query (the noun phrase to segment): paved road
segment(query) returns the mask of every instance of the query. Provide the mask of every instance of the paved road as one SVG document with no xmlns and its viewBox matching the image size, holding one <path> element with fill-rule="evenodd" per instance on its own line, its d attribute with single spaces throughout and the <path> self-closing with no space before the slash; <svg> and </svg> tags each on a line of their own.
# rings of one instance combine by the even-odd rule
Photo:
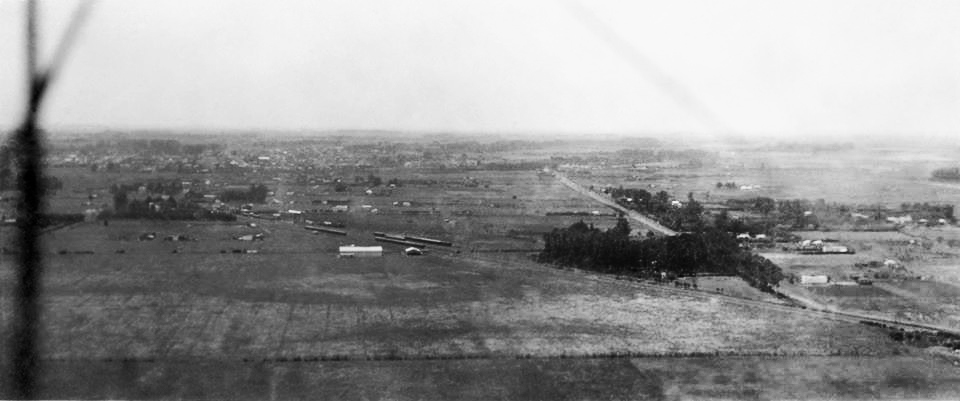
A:
<svg viewBox="0 0 960 401">
<path fill-rule="evenodd" d="M 635 211 L 630 210 L 623 207 L 611 199 L 605 196 L 589 190 L 566 177 L 561 173 L 545 167 L 545 171 L 551 173 L 560 181 L 567 186 L 575 191 L 580 193 L 621 212 L 631 219 L 654 231 L 663 235 L 672 236 L 678 233 L 658 223 L 651 218 Z"/>
</svg>

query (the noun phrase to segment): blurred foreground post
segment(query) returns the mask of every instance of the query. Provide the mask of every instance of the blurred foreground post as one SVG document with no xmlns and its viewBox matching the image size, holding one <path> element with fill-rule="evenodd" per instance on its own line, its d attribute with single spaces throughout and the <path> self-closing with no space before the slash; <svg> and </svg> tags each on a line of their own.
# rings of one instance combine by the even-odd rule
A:
<svg viewBox="0 0 960 401">
<path fill-rule="evenodd" d="M 75 11 L 47 67 L 41 70 L 38 64 L 38 8 L 35 0 L 28 0 L 26 4 L 25 45 L 26 53 L 27 105 L 23 119 L 14 135 L 12 147 L 17 158 L 19 173 L 17 181 L 17 189 L 20 195 L 17 205 L 18 259 L 13 297 L 14 308 L 9 355 L 5 359 L 10 370 L 7 375 L 10 395 L 19 399 L 32 399 L 38 396 L 37 386 L 40 369 L 39 351 L 40 303 L 42 265 L 40 239 L 40 224 L 44 206 L 44 195 L 43 150 L 41 133 L 38 127 L 40 109 L 48 86 L 62 65 L 73 42 L 92 5 L 90 1 L 83 2 Z"/>
<path fill-rule="evenodd" d="M 23 121 L 17 131 L 14 144 L 20 171 L 17 184 L 20 195 L 16 214 L 19 248 L 14 295 L 14 318 L 11 344 L 10 373 L 12 396 L 22 399 L 31 399 L 37 396 L 37 379 L 39 368 L 38 346 L 40 277 L 42 266 L 39 239 L 39 224 L 42 208 L 42 152 L 37 125 L 37 119 L 46 83 L 45 78 L 37 69 L 37 6 L 34 0 L 27 1 L 26 23 L 26 54 L 28 89 L 28 102 Z"/>
</svg>

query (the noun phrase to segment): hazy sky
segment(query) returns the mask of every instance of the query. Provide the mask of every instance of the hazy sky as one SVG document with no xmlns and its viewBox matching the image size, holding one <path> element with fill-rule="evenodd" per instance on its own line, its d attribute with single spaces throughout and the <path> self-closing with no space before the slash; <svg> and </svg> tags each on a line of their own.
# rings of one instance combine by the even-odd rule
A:
<svg viewBox="0 0 960 401">
<path fill-rule="evenodd" d="M 163 128 L 320 130 L 357 128 L 473 132 L 682 132 L 756 134 L 775 136 L 895 133 L 960 137 L 960 1 L 770 1 L 586 1 L 561 0 L 401 1 L 99 0 L 43 112 L 46 126 L 88 126 L 118 128 Z M 23 0 L 0 0 L 0 126 L 14 125 L 22 108 Z M 50 51 L 75 1 L 42 0 L 43 48 Z"/>
</svg>

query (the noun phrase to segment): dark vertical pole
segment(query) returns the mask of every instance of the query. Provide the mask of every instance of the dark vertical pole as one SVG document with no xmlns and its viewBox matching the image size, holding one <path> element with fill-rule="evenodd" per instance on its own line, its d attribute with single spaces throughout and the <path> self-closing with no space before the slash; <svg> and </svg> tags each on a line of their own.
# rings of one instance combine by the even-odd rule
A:
<svg viewBox="0 0 960 401">
<path fill-rule="evenodd" d="M 13 346 L 11 370 L 13 396 L 20 399 L 32 399 L 37 397 L 37 376 L 40 368 L 37 349 L 40 307 L 39 300 L 41 265 L 38 224 L 40 219 L 42 196 L 42 151 L 36 122 L 46 77 L 37 70 L 37 6 L 34 0 L 27 3 L 26 24 L 26 71 L 28 82 L 28 105 L 25 118 L 17 133 L 16 148 L 20 161 L 20 175 L 18 181 L 20 200 L 18 204 L 17 224 L 19 233 L 19 267 L 16 276 Z"/>
</svg>

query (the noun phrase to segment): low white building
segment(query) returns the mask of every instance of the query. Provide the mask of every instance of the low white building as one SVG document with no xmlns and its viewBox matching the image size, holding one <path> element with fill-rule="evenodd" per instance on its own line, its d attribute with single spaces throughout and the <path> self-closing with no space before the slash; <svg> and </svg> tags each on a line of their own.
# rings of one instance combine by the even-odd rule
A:
<svg viewBox="0 0 960 401">
<path fill-rule="evenodd" d="M 827 284 L 829 281 L 829 277 L 825 275 L 801 275 L 800 279 L 800 283 L 805 285 L 816 284 Z"/>
<path fill-rule="evenodd" d="M 896 224 L 905 224 L 910 223 L 913 221 L 912 216 L 908 215 L 907 216 L 903 216 L 897 217 L 891 216 L 886 218 L 886 221 Z"/>
<path fill-rule="evenodd" d="M 378 257 L 382 256 L 383 250 L 383 246 L 364 246 L 349 245 L 347 246 L 339 246 L 339 257 Z"/>
<path fill-rule="evenodd" d="M 850 249 L 844 246 L 830 245 L 824 245 L 821 249 L 822 254 L 823 253 L 848 253 Z"/>
</svg>

